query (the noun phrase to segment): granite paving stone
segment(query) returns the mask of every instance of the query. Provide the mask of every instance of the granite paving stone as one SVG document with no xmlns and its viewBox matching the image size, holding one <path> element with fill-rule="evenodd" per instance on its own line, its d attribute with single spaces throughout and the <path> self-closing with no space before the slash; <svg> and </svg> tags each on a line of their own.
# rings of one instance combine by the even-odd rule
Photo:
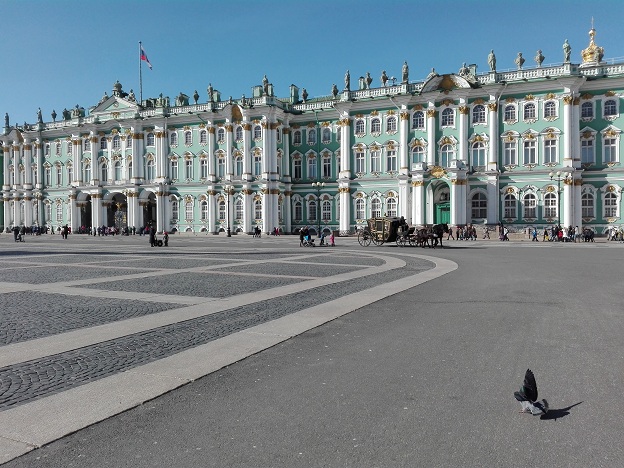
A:
<svg viewBox="0 0 624 468">
<path fill-rule="evenodd" d="M 52 283 L 70 281 L 80 279 L 86 279 L 112 277 L 119 275 L 128 275 L 141 273 L 145 271 L 140 269 L 131 269 L 125 268 L 121 269 L 110 267 L 83 267 L 72 265 L 67 267 L 57 266 L 49 266 L 41 267 L 6 269 L 0 270 L 0 281 L 31 284 Z"/>
<path fill-rule="evenodd" d="M 361 269 L 360 267 L 334 266 L 335 265 L 312 266 L 308 265 L 305 259 L 298 263 L 284 263 L 270 262 L 251 264 L 244 264 L 238 265 L 224 269 L 216 269 L 213 271 L 223 271 L 253 273 L 268 274 L 282 276 L 301 276 L 320 277 L 331 276 L 343 273 L 354 271 Z"/>
</svg>

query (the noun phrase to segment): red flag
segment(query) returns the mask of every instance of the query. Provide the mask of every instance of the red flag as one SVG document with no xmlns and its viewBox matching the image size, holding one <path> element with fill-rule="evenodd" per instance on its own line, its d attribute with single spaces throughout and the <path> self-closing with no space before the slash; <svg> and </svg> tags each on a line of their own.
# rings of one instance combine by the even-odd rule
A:
<svg viewBox="0 0 624 468">
<path fill-rule="evenodd" d="M 147 64 L 150 69 L 151 70 L 152 70 L 152 66 L 142 46 L 140 48 L 140 60 L 146 61 Z"/>
</svg>

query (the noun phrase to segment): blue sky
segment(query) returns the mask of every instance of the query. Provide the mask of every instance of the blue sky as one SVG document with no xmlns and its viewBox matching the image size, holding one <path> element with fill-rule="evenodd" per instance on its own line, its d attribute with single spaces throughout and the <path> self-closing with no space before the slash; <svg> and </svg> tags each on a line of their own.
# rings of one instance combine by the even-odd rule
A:
<svg viewBox="0 0 624 468">
<path fill-rule="evenodd" d="M 39 106 L 47 122 L 53 109 L 60 115 L 63 108 L 95 106 L 105 91 L 110 95 L 115 80 L 139 96 L 139 59 L 138 44 L 141 40 L 154 69 L 143 66 L 143 97 L 155 97 L 162 93 L 173 98 L 181 91 L 191 97 L 197 88 L 203 103 L 209 81 L 225 97 L 251 96 L 251 88 L 266 74 L 277 96 L 288 96 L 290 83 L 307 89 L 310 97 L 328 95 L 334 82 L 342 90 L 345 71 L 350 69 L 353 90 L 359 77 L 370 71 L 376 88 L 382 70 L 399 78 L 403 61 L 408 60 L 411 80 L 423 79 L 434 66 L 438 73 L 458 72 L 463 62 L 478 64 L 478 72 L 487 71 L 487 56 L 491 48 L 495 50 L 498 70 L 513 68 L 515 55 L 522 51 L 531 67 L 536 50 L 541 49 L 547 64 L 563 61 L 562 44 L 566 38 L 572 46 L 572 62 L 580 62 L 580 51 L 587 46 L 592 15 L 597 29 L 596 43 L 605 48 L 605 59 L 624 58 L 623 28 L 624 2 L 619 0 L 571 1 L 417 0 L 314 0 L 149 0 L 57 0 L 53 1 L 1 0 L 0 11 L 2 18 L 0 50 L 3 67 L 0 94 L 0 113 L 9 112 L 11 124 L 34 123 Z"/>
</svg>

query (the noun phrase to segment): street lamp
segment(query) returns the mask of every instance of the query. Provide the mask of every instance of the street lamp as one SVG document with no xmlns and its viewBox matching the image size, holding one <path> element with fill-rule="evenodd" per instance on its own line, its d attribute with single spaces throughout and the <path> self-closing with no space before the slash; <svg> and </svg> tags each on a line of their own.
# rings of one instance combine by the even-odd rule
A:
<svg viewBox="0 0 624 468">
<path fill-rule="evenodd" d="M 231 237 L 230 219 L 230 196 L 233 191 L 234 187 L 230 185 L 227 185 L 224 187 L 226 192 L 227 198 L 227 228 L 226 235 L 227 237 Z"/>
<path fill-rule="evenodd" d="M 320 193 L 321 189 L 325 187 L 325 183 L 323 182 L 312 182 L 312 187 L 316 189 L 317 193 L 317 219 L 318 227 L 317 234 L 320 238 L 321 233 L 320 229 L 321 222 L 321 218 Z"/>
</svg>

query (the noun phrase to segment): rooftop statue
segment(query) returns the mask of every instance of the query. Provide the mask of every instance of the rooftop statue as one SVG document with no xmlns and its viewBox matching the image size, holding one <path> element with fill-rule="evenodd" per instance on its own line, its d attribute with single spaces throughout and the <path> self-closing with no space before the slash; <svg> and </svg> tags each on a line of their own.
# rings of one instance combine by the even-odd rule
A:
<svg viewBox="0 0 624 468">
<path fill-rule="evenodd" d="M 5 128 L 8 128 L 9 126 L 9 114 L 7 113 L 5 113 Z"/>
<path fill-rule="evenodd" d="M 100 100 L 99 103 L 100 104 L 106 101 L 107 99 L 108 101 L 109 95 L 108 97 L 107 93 L 106 91 Z"/>
<path fill-rule="evenodd" d="M 269 82 L 267 77 L 265 73 L 262 82 L 263 89 L 265 94 L 268 95 L 268 86 Z"/>
<path fill-rule="evenodd" d="M 193 96 L 194 100 L 194 103 L 197 104 L 200 96 L 199 95 L 196 89 Z"/>
<path fill-rule="evenodd" d="M 184 106 L 188 105 L 189 98 L 190 97 L 181 92 L 180 93 L 176 98 L 176 106 Z"/>
<path fill-rule="evenodd" d="M 71 115 L 70 111 L 65 108 L 64 109 L 62 112 L 63 118 L 65 120 L 70 120 L 71 116 Z"/>
<path fill-rule="evenodd" d="M 564 63 L 570 63 L 571 51 L 571 47 L 567 39 L 566 39 L 563 45 L 564 57 Z"/>
<path fill-rule="evenodd" d="M 436 68 L 432 68 L 430 73 L 427 76 L 425 80 L 426 81 L 434 77 L 439 76 L 436 72 L 435 69 Z"/>
<path fill-rule="evenodd" d="M 208 99 L 209 102 L 213 102 L 213 91 L 214 91 L 212 86 L 210 82 L 209 85 L 207 89 Z"/>
<path fill-rule="evenodd" d="M 347 71 L 344 78 L 345 87 L 344 90 L 346 91 L 350 91 L 350 73 L 348 69 Z"/>
<path fill-rule="evenodd" d="M 402 82 L 403 84 L 407 84 L 409 80 L 409 68 L 407 62 L 408 61 L 405 61 L 402 68 Z"/>
<path fill-rule="evenodd" d="M 306 102 L 308 97 L 308 93 L 306 89 L 307 88 L 302 88 L 302 98 L 304 103 Z"/>
<path fill-rule="evenodd" d="M 336 85 L 337 84 L 333 84 L 331 93 L 334 98 L 336 98 L 338 94 L 338 89 Z"/>
<path fill-rule="evenodd" d="M 38 108 L 37 115 L 37 122 L 39 123 L 43 123 L 42 114 L 41 108 Z"/>
<path fill-rule="evenodd" d="M 525 64 L 525 60 L 523 57 L 521 52 L 519 52 L 518 55 L 514 61 L 516 63 L 517 67 L 518 70 L 522 69 L 524 62 Z"/>
<path fill-rule="evenodd" d="M 136 102 L 136 97 L 133 91 L 133 89 L 131 89 L 129 94 L 128 96 L 128 100 L 132 102 Z"/>
<path fill-rule="evenodd" d="M 53 120 L 54 123 L 56 120 L 57 114 L 54 109 L 51 114 L 51 116 Z"/>
<path fill-rule="evenodd" d="M 467 67 L 465 62 L 464 62 L 461 67 L 458 74 L 462 77 L 466 77 L 470 72 L 469 68 Z"/>
<path fill-rule="evenodd" d="M 541 50 L 538 50 L 534 59 L 535 59 L 536 62 L 538 67 L 541 67 L 543 62 L 545 59 L 544 55 L 543 55 Z"/>
<path fill-rule="evenodd" d="M 372 77 L 370 76 L 370 72 L 367 72 L 366 75 L 365 81 L 366 85 L 366 89 L 370 89 L 372 81 L 373 81 Z"/>
<path fill-rule="evenodd" d="M 388 77 L 386 73 L 386 70 L 383 70 L 380 79 L 381 82 L 383 87 L 386 87 L 386 84 L 388 80 Z"/>
<path fill-rule="evenodd" d="M 496 70 L 496 57 L 494 53 L 494 52 L 493 48 L 488 56 L 488 64 L 490 68 L 490 71 L 495 72 Z"/>
</svg>

